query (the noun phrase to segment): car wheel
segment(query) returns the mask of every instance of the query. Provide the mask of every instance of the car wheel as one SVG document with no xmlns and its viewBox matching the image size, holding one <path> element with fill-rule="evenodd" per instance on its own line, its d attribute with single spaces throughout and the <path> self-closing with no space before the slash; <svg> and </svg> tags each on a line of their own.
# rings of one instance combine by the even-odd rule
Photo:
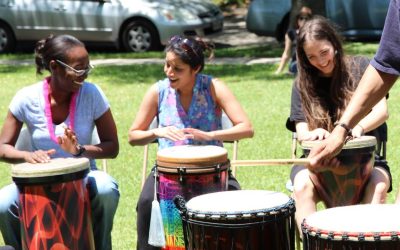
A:
<svg viewBox="0 0 400 250">
<path fill-rule="evenodd" d="M 13 35 L 11 31 L 8 26 L 4 25 L 6 24 L 0 22 L 0 53 L 3 53 L 10 52 L 14 49 L 15 45 L 15 40 Z"/>
<path fill-rule="evenodd" d="M 153 25 L 147 21 L 141 20 L 134 20 L 127 25 L 123 31 L 121 39 L 122 43 L 122 46 L 125 51 L 136 52 L 140 52 L 159 49 L 160 43 L 158 33 Z"/>
</svg>

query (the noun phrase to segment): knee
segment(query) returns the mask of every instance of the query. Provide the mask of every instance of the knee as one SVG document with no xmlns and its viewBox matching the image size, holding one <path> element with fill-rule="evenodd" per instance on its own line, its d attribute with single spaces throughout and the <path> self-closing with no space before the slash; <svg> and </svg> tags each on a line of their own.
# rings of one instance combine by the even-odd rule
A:
<svg viewBox="0 0 400 250">
<path fill-rule="evenodd" d="M 18 192 L 17 188 L 15 184 L 11 184 L 4 187 L 0 190 L 0 195 L 1 199 L 0 204 L 0 215 L 2 216 L 10 211 L 11 207 L 18 202 Z"/>
<path fill-rule="evenodd" d="M 102 171 L 91 171 L 88 176 L 88 180 L 89 192 L 91 198 L 96 197 L 104 206 L 111 207 L 117 207 L 120 195 L 117 182 L 109 175 Z"/>
<path fill-rule="evenodd" d="M 294 198 L 309 197 L 313 196 L 314 190 L 314 186 L 310 179 L 308 175 L 305 175 L 301 173 L 294 178 L 293 188 L 293 192 Z"/>
</svg>

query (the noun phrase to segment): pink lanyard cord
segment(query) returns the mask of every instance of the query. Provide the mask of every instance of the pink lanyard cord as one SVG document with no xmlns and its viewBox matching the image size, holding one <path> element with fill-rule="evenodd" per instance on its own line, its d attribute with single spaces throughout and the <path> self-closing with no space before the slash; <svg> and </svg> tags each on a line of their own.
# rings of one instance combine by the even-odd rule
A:
<svg viewBox="0 0 400 250">
<path fill-rule="evenodd" d="M 48 77 L 44 79 L 43 84 L 43 89 L 45 104 L 45 114 L 47 122 L 47 127 L 51 138 L 54 142 L 58 144 L 58 141 L 56 136 L 55 135 L 52 117 L 51 106 L 49 98 L 49 94 L 50 78 Z M 75 92 L 72 96 L 69 107 L 69 118 L 70 122 L 69 126 L 71 130 L 74 130 L 75 115 L 76 109 L 76 101 L 78 92 Z"/>
</svg>

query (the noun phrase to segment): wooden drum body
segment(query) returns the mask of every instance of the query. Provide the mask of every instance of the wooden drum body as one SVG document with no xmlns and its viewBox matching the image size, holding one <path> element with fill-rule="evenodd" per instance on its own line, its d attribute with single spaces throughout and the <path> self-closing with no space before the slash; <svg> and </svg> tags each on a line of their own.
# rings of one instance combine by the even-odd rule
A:
<svg viewBox="0 0 400 250">
<path fill-rule="evenodd" d="M 175 196 L 179 195 L 183 196 L 187 200 L 198 195 L 208 193 L 227 190 L 228 180 L 229 162 L 226 149 L 216 146 L 195 146 L 188 145 L 184 146 L 177 146 L 168 148 L 158 151 L 157 156 L 157 169 L 159 178 L 157 191 L 162 215 L 166 240 L 166 249 L 185 249 L 184 238 L 182 230 L 182 222 L 178 211 L 175 207 L 173 200 Z"/>
<path fill-rule="evenodd" d="M 39 249 L 94 249 L 94 244 L 92 228 L 90 203 L 85 178 L 89 170 L 89 161 L 85 158 L 60 158 L 52 159 L 50 163 L 36 164 L 23 163 L 12 166 L 12 176 L 14 181 L 18 187 L 20 193 L 19 198 L 20 202 L 19 211 L 19 215 L 21 222 L 22 245 L 24 249 L 34 250 Z"/>
<path fill-rule="evenodd" d="M 201 195 L 189 200 L 184 207 L 182 214 L 186 244 L 188 249 L 204 250 L 215 249 L 222 250 L 269 249 L 294 250 L 294 230 L 295 226 L 294 217 L 295 208 L 293 200 L 286 195 L 282 193 L 260 190 L 237 190 L 235 191 L 219 192 Z"/>
<path fill-rule="evenodd" d="M 400 250 L 400 217 L 398 216 L 400 209 L 400 205 L 385 204 L 373 205 L 369 204 L 367 205 L 357 205 L 331 208 L 317 212 L 307 217 L 302 223 L 303 241 L 303 250 L 310 250 L 319 249 L 330 250 Z"/>
<path fill-rule="evenodd" d="M 340 163 L 339 167 L 324 166 L 319 172 L 310 172 L 310 177 L 320 197 L 328 208 L 338 206 L 353 205 L 359 203 L 362 198 L 364 190 L 374 165 L 374 155 L 376 144 L 376 139 L 372 136 L 362 136 L 362 137 L 351 140 L 347 142 L 340 153 L 335 157 Z M 303 141 L 301 144 L 303 151 L 306 156 L 308 155 L 312 147 L 320 143 L 320 141 Z"/>
</svg>

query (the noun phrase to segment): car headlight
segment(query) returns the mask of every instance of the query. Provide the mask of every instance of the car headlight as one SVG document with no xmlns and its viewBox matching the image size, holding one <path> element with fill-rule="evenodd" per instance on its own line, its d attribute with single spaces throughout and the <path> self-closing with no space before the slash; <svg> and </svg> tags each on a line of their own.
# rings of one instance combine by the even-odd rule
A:
<svg viewBox="0 0 400 250">
<path fill-rule="evenodd" d="M 162 15 L 169 21 L 182 21 L 180 22 L 190 21 L 199 20 L 198 16 L 194 14 L 188 10 L 184 9 L 176 10 L 178 9 L 165 9 L 161 11 Z"/>
</svg>

